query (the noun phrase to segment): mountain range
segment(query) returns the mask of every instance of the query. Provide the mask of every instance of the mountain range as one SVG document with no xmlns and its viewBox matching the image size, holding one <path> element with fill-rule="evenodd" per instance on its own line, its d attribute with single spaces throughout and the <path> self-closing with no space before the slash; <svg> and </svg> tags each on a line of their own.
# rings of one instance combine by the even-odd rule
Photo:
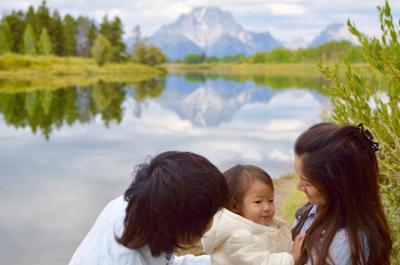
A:
<svg viewBox="0 0 400 265">
<path fill-rule="evenodd" d="M 347 27 L 343 24 L 333 24 L 329 25 L 317 36 L 308 44 L 305 40 L 298 38 L 290 40 L 281 41 L 277 39 L 268 31 L 262 32 L 254 32 L 244 29 L 234 18 L 232 14 L 217 7 L 197 7 L 187 14 L 183 14 L 176 20 L 172 23 L 163 26 L 151 36 L 143 40 L 147 43 L 160 47 L 170 60 L 182 59 L 189 53 L 202 54 L 220 57 L 239 54 L 251 55 L 259 51 L 267 51 L 279 47 L 285 47 L 290 49 L 294 49 L 308 47 L 315 47 L 326 42 L 333 40 L 348 40 L 354 43 L 356 42 L 355 38 L 348 32 Z"/>
</svg>

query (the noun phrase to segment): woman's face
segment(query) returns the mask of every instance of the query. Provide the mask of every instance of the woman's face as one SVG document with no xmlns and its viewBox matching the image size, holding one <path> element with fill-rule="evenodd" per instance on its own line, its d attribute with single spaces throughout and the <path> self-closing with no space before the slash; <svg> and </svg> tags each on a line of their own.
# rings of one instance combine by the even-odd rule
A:
<svg viewBox="0 0 400 265">
<path fill-rule="evenodd" d="M 324 194 L 315 186 L 312 183 L 311 184 L 303 173 L 302 157 L 297 155 L 295 157 L 295 166 L 297 174 L 299 177 L 299 181 L 297 185 L 297 189 L 300 191 L 304 192 L 307 197 L 309 202 L 312 204 L 323 205 L 326 203 L 326 199 Z"/>
</svg>

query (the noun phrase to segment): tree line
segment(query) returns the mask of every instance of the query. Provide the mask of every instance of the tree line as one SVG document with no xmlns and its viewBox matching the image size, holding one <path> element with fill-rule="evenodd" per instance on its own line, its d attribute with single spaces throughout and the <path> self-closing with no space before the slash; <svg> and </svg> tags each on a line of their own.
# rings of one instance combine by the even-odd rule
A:
<svg viewBox="0 0 400 265">
<path fill-rule="evenodd" d="M 352 63 L 364 61 L 362 53 L 362 47 L 354 45 L 347 41 L 332 41 L 313 48 L 306 48 L 294 50 L 283 48 L 276 48 L 270 51 L 258 52 L 252 55 L 248 55 L 240 54 L 222 57 L 211 56 L 207 56 L 204 54 L 187 54 L 183 60 L 183 63 L 189 64 L 212 63 L 260 63 L 290 63 L 313 62 L 317 62 L 324 58 L 329 61 L 340 60 L 346 59 Z"/>
<path fill-rule="evenodd" d="M 117 16 L 111 19 L 105 15 L 98 27 L 94 20 L 84 16 L 79 16 L 75 18 L 69 14 L 62 17 L 57 10 L 51 11 L 47 6 L 44 0 L 37 9 L 30 5 L 26 12 L 20 11 L 13 11 L 9 14 L 4 15 L 0 21 L 0 55 L 8 52 L 31 55 L 48 55 L 65 56 L 94 57 L 100 65 L 108 61 L 116 62 L 135 61 L 146 64 L 153 65 L 165 62 L 165 56 L 159 48 L 145 44 L 138 38 L 132 53 L 128 52 L 128 48 L 123 40 L 123 25 L 121 19 Z M 136 33 L 140 33 L 140 27 L 135 27 Z"/>
</svg>

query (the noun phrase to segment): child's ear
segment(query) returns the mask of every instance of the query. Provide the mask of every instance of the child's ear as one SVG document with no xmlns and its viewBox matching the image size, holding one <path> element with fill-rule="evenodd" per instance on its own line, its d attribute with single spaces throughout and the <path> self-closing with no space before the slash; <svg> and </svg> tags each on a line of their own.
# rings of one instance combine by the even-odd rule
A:
<svg viewBox="0 0 400 265">
<path fill-rule="evenodd" d="M 239 207 L 237 203 L 233 203 L 232 207 L 232 211 L 235 213 L 239 214 L 240 212 L 240 211 Z"/>
</svg>

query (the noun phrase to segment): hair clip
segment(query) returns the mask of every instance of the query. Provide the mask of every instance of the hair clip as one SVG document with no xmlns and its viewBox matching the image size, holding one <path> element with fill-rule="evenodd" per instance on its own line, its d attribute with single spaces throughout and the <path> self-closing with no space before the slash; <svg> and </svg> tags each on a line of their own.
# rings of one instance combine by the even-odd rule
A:
<svg viewBox="0 0 400 265">
<path fill-rule="evenodd" d="M 375 152 L 379 151 L 380 147 L 379 143 L 375 141 L 374 140 L 372 133 L 367 129 L 366 130 L 361 122 L 357 127 L 357 128 L 366 140 L 367 140 L 371 147 L 374 152 Z"/>
</svg>

